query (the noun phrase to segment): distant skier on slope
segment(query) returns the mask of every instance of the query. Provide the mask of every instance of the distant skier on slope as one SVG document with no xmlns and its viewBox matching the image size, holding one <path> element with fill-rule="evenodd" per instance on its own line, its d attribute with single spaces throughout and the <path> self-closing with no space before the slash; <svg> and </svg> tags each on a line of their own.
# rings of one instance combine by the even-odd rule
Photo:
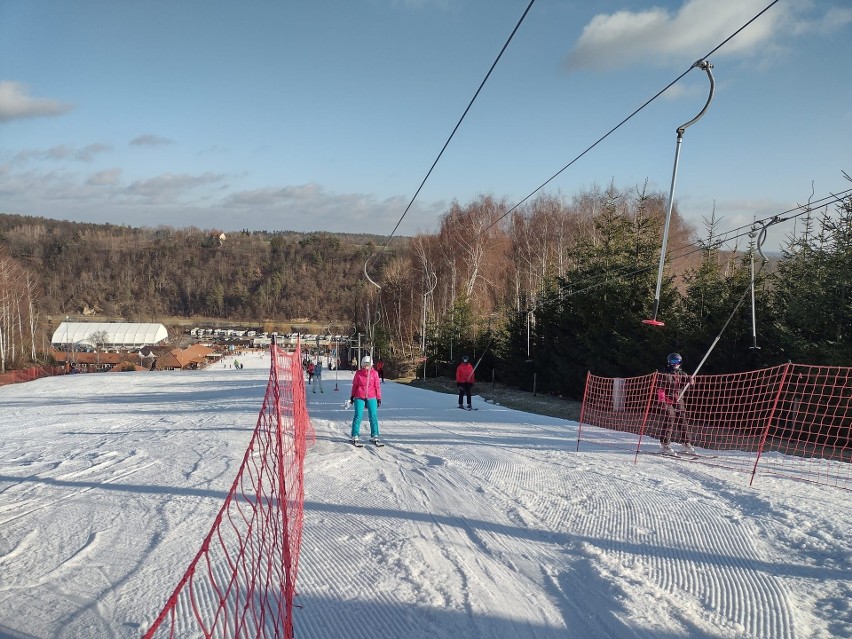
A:
<svg viewBox="0 0 852 639">
<path fill-rule="evenodd" d="M 464 408 L 463 404 L 463 400 L 466 396 L 467 406 L 468 410 L 472 409 L 471 396 L 471 391 L 475 382 L 474 369 L 469 360 L 468 356 L 464 355 L 461 362 L 457 368 L 456 373 L 456 380 L 459 389 L 458 408 Z"/>
<path fill-rule="evenodd" d="M 320 391 L 323 394 L 322 381 L 322 375 L 323 369 L 322 362 L 318 361 L 314 367 L 313 376 L 313 393 L 316 393 L 318 387 Z"/>
<path fill-rule="evenodd" d="M 684 405 L 680 394 L 690 381 L 689 375 L 681 369 L 682 359 L 680 353 L 670 353 L 667 358 L 667 365 L 665 370 L 660 372 L 657 390 L 657 399 L 664 407 L 666 411 L 666 425 L 660 439 L 663 454 L 674 454 L 671 444 L 672 435 L 676 429 L 680 431 L 680 440 L 686 453 L 695 453 L 690 441 L 689 429 L 686 421 Z"/>
<path fill-rule="evenodd" d="M 379 443 L 380 430 L 377 413 L 377 409 L 381 404 L 381 385 L 378 373 L 372 367 L 372 358 L 366 354 L 361 361 L 361 368 L 354 374 L 350 400 L 354 404 L 355 414 L 353 418 L 351 429 L 351 442 L 359 446 L 360 427 L 365 406 L 367 409 L 370 425 L 370 440 L 375 444 Z"/>
</svg>

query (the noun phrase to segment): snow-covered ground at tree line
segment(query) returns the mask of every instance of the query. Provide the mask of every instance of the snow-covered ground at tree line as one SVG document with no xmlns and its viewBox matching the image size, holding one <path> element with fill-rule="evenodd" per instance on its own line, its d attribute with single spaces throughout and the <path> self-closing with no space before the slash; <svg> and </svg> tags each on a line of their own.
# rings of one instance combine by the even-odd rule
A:
<svg viewBox="0 0 852 639">
<path fill-rule="evenodd" d="M 659 638 L 700 637 L 800 639 L 852 637 L 852 492 L 766 475 L 750 487 L 745 473 L 643 454 L 636 465 L 625 450 L 583 444 L 577 453 L 577 423 L 509 410 L 474 399 L 480 411 L 460 412 L 452 396 L 386 382 L 380 416 L 387 447 L 357 449 L 345 443 L 351 413 L 341 406 L 350 389 L 351 372 L 326 372 L 323 393 L 308 393 L 308 406 L 318 436 L 306 459 L 305 523 L 294 617 L 298 639 L 434 637 L 531 638 Z M 236 474 L 259 413 L 269 373 L 269 356 L 242 356 L 243 371 L 217 366 L 203 371 L 70 375 L 0 388 L 0 638 L 137 638 L 150 625 L 198 549 Z"/>
</svg>

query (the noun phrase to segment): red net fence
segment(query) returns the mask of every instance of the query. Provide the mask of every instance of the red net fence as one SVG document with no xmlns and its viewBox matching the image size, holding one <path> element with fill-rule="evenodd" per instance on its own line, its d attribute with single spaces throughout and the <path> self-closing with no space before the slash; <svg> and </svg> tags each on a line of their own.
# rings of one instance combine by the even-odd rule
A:
<svg viewBox="0 0 852 639">
<path fill-rule="evenodd" d="M 669 373 L 656 373 L 634 378 L 605 378 L 588 374 L 580 421 L 578 445 L 583 441 L 629 450 L 638 459 L 639 452 L 660 453 L 660 440 L 670 438 L 672 445 L 688 443 L 695 447 L 699 462 L 746 471 L 751 474 L 750 483 L 758 472 L 774 473 L 852 490 L 852 446 L 850 440 L 852 413 L 850 409 L 852 368 L 786 364 L 756 371 L 733 374 L 688 376 L 679 393 L 680 401 L 670 407 L 658 397 L 658 390 L 671 383 Z"/>
<path fill-rule="evenodd" d="M 43 377 L 64 374 L 66 370 L 62 367 L 44 366 L 36 366 L 24 369 L 10 371 L 0 374 L 0 386 L 9 384 L 32 381 Z"/>
<path fill-rule="evenodd" d="M 293 638 L 292 614 L 303 521 L 304 497 L 303 470 L 307 447 L 315 442 L 315 433 L 309 421 L 306 405 L 300 351 L 288 354 L 272 344 L 270 377 L 257 423 L 240 468 L 227 497 L 201 547 L 155 621 L 143 637 L 266 638 Z"/>
</svg>

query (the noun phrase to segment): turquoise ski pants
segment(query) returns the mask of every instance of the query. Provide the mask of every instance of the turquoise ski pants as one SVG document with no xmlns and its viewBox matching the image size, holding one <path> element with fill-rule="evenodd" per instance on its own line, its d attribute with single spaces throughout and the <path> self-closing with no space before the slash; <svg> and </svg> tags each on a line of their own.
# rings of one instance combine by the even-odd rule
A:
<svg viewBox="0 0 852 639">
<path fill-rule="evenodd" d="M 353 418 L 351 430 L 351 436 L 356 439 L 360 434 L 360 427 L 363 416 L 365 405 L 367 409 L 370 425 L 370 437 L 379 437 L 379 424 L 377 414 L 377 400 L 373 398 L 368 399 L 356 398 L 354 402 L 355 413 Z"/>
</svg>

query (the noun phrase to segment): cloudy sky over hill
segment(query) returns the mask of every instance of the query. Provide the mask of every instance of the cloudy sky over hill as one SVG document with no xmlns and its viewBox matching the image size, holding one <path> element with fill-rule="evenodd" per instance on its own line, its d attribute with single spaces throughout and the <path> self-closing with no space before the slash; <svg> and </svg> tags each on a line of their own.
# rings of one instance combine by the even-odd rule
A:
<svg viewBox="0 0 852 639">
<path fill-rule="evenodd" d="M 237 229 L 391 232 L 529 3 L 525 0 L 364 0 L 356 2 L 221 4 L 211 7 L 201 2 L 77 3 L 37 0 L 0 6 L 0 211 L 85 221 Z M 764 0 L 608 1 L 581 3 L 536 0 L 399 229 L 404 234 L 431 230 L 454 198 L 465 204 L 485 192 L 514 204 L 527 197 L 611 129 L 771 4 Z M 683 213 L 698 226 L 715 210 L 724 231 L 808 201 L 813 186 L 816 199 L 849 187 L 842 175 L 852 139 L 852 114 L 847 62 L 852 56 L 852 8 L 842 1 L 796 3 L 780 0 L 710 56 L 718 86 L 712 106 L 684 138 L 676 196 Z M 548 184 L 544 192 L 570 195 L 614 180 L 620 188 L 644 184 L 665 193 L 669 190 L 677 129 L 703 107 L 709 87 L 705 74 L 695 69 Z"/>
</svg>

